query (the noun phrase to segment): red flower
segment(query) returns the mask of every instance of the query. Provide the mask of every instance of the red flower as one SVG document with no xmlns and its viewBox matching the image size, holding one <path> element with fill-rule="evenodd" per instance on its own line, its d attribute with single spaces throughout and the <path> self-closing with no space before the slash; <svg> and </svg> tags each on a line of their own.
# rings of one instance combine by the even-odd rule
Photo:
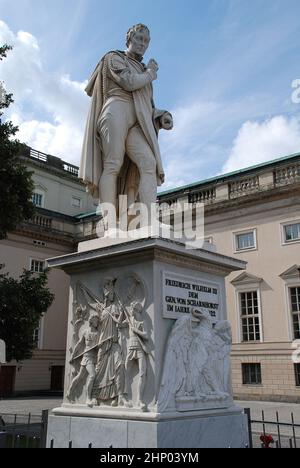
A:
<svg viewBox="0 0 300 468">
<path fill-rule="evenodd" d="M 265 448 L 269 449 L 271 444 L 274 444 L 274 440 L 272 436 L 273 435 L 267 434 L 261 434 L 260 439 L 264 446 L 264 448 Z"/>
</svg>

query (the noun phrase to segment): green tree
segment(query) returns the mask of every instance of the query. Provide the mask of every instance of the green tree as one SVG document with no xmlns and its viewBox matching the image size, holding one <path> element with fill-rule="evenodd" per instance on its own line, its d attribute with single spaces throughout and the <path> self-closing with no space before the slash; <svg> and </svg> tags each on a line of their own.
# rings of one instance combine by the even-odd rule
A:
<svg viewBox="0 0 300 468">
<path fill-rule="evenodd" d="M 45 314 L 54 300 L 54 296 L 47 287 L 47 272 L 40 274 L 33 273 L 25 270 L 19 279 L 15 279 L 6 274 L 0 273 L 0 337 L 5 341 L 6 345 L 7 361 L 15 360 L 19 361 L 31 358 L 36 345 L 34 341 L 34 332 L 38 328 L 41 317 Z"/>
<path fill-rule="evenodd" d="M 34 186 L 31 177 L 32 173 L 28 171 L 26 167 L 19 158 L 25 145 L 22 145 L 19 141 L 14 138 L 19 128 L 13 125 L 11 121 L 2 121 L 3 110 L 8 108 L 13 101 L 11 94 L 7 94 L 4 89 L 3 84 L 0 83 L 0 239 L 6 238 L 8 232 L 14 230 L 20 222 L 32 218 L 34 211 L 34 206 L 32 202 L 32 197 Z M 6 56 L 11 47 L 6 44 L 0 48 L 0 61 L 2 61 Z"/>
</svg>

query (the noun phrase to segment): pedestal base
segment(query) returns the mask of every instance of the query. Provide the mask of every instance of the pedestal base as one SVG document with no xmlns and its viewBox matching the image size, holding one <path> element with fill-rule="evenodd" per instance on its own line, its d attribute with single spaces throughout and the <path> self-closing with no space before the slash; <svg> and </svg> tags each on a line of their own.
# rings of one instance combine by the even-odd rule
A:
<svg viewBox="0 0 300 468">
<path fill-rule="evenodd" d="M 49 416 L 47 447 L 54 441 L 54 448 L 67 448 L 71 440 L 73 448 L 87 448 L 91 443 L 94 448 L 212 448 L 244 448 L 248 446 L 249 440 L 247 421 L 247 416 L 236 409 L 232 411 L 218 412 L 193 417 L 192 416 L 181 419 L 174 418 L 162 421 L 125 420 L 66 416 Z"/>
</svg>

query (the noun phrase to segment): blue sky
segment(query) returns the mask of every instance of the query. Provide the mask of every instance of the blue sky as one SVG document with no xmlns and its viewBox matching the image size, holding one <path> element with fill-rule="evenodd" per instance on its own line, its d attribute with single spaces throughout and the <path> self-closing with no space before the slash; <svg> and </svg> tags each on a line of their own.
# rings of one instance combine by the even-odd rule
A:
<svg viewBox="0 0 300 468">
<path fill-rule="evenodd" d="M 20 138 L 39 150 L 59 156 L 68 161 L 79 164 L 81 142 L 89 101 L 83 92 L 85 82 L 101 56 L 110 49 L 124 49 L 124 37 L 129 26 L 138 22 L 146 23 L 151 31 L 152 41 L 145 59 L 155 58 L 160 66 L 159 77 L 155 84 L 155 99 L 157 107 L 172 110 L 176 124 L 173 131 L 161 133 L 160 142 L 167 178 L 165 189 L 185 184 L 300 151 L 300 104 L 291 102 L 292 82 L 300 77 L 300 1 L 294 0 L 193 0 L 166 2 L 162 0 L 143 1 L 59 0 L 0 0 L 0 41 L 14 44 L 14 50 L 0 66 L 0 80 L 4 81 L 6 88 L 14 93 L 16 102 L 9 115 L 20 127 Z"/>
</svg>

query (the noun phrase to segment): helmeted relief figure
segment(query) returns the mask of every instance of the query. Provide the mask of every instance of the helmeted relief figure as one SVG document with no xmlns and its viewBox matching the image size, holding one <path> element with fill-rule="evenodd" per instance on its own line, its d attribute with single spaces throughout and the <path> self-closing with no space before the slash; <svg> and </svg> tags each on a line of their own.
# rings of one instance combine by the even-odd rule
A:
<svg viewBox="0 0 300 468">
<path fill-rule="evenodd" d="M 142 24 L 137 24 L 128 31 L 126 39 L 126 52 L 117 50 L 108 52 L 99 62 L 85 90 L 92 100 L 85 133 L 79 177 L 83 180 L 92 196 L 102 203 L 110 203 L 118 210 L 119 195 L 128 195 L 128 206 L 137 201 L 145 204 L 149 210 L 151 205 L 156 202 L 157 186 L 163 183 L 165 177 L 158 142 L 158 133 L 160 129 L 172 130 L 173 124 L 172 116 L 169 112 L 156 109 L 154 105 L 152 84 L 157 78 L 159 67 L 156 61 L 152 58 L 146 65 L 143 61 L 143 57 L 150 43 L 150 33 L 148 27 Z"/>
<path fill-rule="evenodd" d="M 148 345 L 149 338 L 144 328 L 144 323 L 141 319 L 141 315 L 143 311 L 143 307 L 141 303 L 137 302 L 133 302 L 130 308 L 130 312 L 127 317 L 129 328 L 129 338 L 126 362 L 125 364 L 126 372 L 127 393 L 129 393 L 128 384 L 129 386 L 129 381 L 128 377 L 131 375 L 133 366 L 137 364 L 139 373 L 138 398 L 137 406 L 143 411 L 147 411 L 147 406 L 144 401 L 143 397 L 146 384 L 147 370 L 147 360 L 150 353 L 149 344 Z"/>
<path fill-rule="evenodd" d="M 77 344 L 78 343 L 80 330 L 82 326 L 85 322 L 88 317 L 88 313 L 87 308 L 88 307 L 80 305 L 76 300 L 73 305 L 74 309 L 72 322 L 73 328 L 73 340 L 72 345 L 69 352 L 73 353 L 73 346 Z"/>
<path fill-rule="evenodd" d="M 86 404 L 89 406 L 93 406 L 96 402 L 92 397 L 93 386 L 96 374 L 95 365 L 96 367 L 99 338 L 99 324 L 100 322 L 98 314 L 93 314 L 89 320 L 89 327 L 83 333 L 81 338 L 75 347 L 72 355 L 70 361 L 71 364 L 80 360 L 80 369 L 78 373 L 72 381 L 68 392 L 67 397 L 72 403 L 75 398 L 75 392 L 78 386 L 86 379 L 87 391 L 87 395 Z"/>
<path fill-rule="evenodd" d="M 201 408 L 202 404 L 211 402 L 212 406 L 230 402 L 232 397 L 230 383 L 230 368 L 231 330 L 229 322 L 225 321 L 220 321 L 215 324 L 206 309 L 192 310 L 192 313 L 177 320 L 172 330 L 168 341 L 160 390 L 158 400 L 159 410 L 184 410 Z"/>
</svg>

